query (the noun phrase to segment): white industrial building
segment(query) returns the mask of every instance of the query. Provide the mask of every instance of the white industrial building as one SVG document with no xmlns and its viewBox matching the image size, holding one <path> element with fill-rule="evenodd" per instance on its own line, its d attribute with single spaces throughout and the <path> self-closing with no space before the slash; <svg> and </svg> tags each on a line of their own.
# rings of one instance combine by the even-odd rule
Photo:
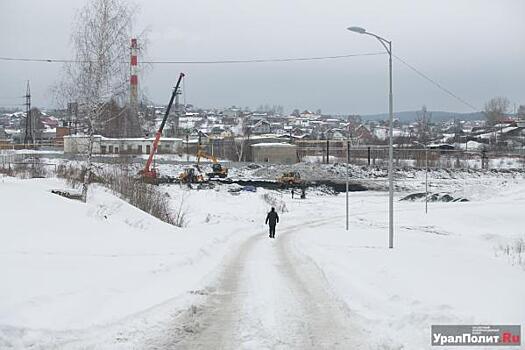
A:
<svg viewBox="0 0 525 350">
<path fill-rule="evenodd" d="M 264 162 L 282 164 L 293 164 L 298 162 L 297 151 L 297 146 L 292 144 L 286 143 L 260 143 L 251 145 L 252 155 L 252 160 L 255 162 Z"/>
<path fill-rule="evenodd" d="M 93 150 L 93 154 L 149 154 L 154 140 L 154 138 L 107 138 L 100 135 L 94 135 Z M 72 135 L 68 136 L 64 136 L 64 153 L 74 154 L 83 153 L 87 153 L 89 141 L 89 135 Z M 182 139 L 176 138 L 167 138 L 161 137 L 157 152 L 160 153 L 176 153 L 182 150 Z"/>
</svg>

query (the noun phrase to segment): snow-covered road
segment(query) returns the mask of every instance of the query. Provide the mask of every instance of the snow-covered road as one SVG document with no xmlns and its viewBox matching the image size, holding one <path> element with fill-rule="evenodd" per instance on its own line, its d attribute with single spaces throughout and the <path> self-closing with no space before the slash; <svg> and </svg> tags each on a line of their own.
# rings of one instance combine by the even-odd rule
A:
<svg viewBox="0 0 525 350">
<path fill-rule="evenodd" d="M 470 202 L 430 203 L 427 215 L 422 202 L 395 201 L 395 249 L 387 249 L 387 194 L 380 191 L 350 193 L 350 231 L 344 229 L 345 197 L 310 191 L 305 200 L 293 199 L 286 191 L 228 192 L 226 188 L 191 190 L 177 186 L 161 187 L 176 208 L 183 203 L 188 211 L 189 226 L 182 229 L 165 224 L 133 207 L 100 186 L 95 186 L 86 205 L 51 194 L 50 189 L 65 186 L 63 180 L 0 178 L 0 207 L 5 229 L 0 231 L 0 348 L 13 349 L 305 349 L 430 349 L 430 326 L 436 324 L 525 324 L 524 232 L 522 216 L 525 203 L 525 178 L 479 178 L 438 182 L 439 190 L 470 199 Z M 281 219 L 275 240 L 270 240 L 263 221 L 267 211 L 273 205 L 279 208 Z M 412 187 L 424 186 L 424 182 L 411 181 Z M 396 200 L 408 193 L 396 192 Z"/>
<path fill-rule="evenodd" d="M 208 296 L 201 305 L 193 307 L 173 321 L 165 331 L 158 334 L 156 339 L 147 339 L 144 346 L 151 349 L 208 349 L 212 348 L 227 349 L 334 349 L 361 349 L 359 329 L 352 320 L 352 314 L 345 304 L 332 294 L 321 271 L 309 258 L 297 254 L 292 248 L 291 243 L 295 235 L 300 233 L 299 229 L 305 225 L 311 228 L 321 227 L 335 218 L 330 218 L 307 221 L 302 224 L 283 226 L 277 235 L 277 239 L 272 240 L 262 231 L 248 237 L 227 260 L 215 286 L 201 292 Z"/>
</svg>

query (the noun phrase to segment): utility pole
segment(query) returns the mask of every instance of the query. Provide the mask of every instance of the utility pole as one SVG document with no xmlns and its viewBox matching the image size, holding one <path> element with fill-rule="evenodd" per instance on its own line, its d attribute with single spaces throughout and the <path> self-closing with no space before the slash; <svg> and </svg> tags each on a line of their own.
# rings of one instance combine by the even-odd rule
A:
<svg viewBox="0 0 525 350">
<path fill-rule="evenodd" d="M 350 152 L 350 142 L 348 138 L 347 139 L 347 154 L 346 175 L 346 229 L 348 232 L 349 228 L 349 172 Z"/>
<path fill-rule="evenodd" d="M 326 164 L 329 164 L 329 141 L 328 136 L 327 134 L 326 145 Z"/>
<path fill-rule="evenodd" d="M 425 212 L 427 215 L 428 211 L 428 174 L 429 170 L 428 163 L 428 145 L 417 141 L 414 142 L 424 147 L 425 155 Z"/>
<path fill-rule="evenodd" d="M 427 215 L 428 211 L 428 168 L 428 149 L 426 143 L 424 147 L 425 149 L 425 169 L 426 167 L 425 174 L 425 212 Z"/>
<path fill-rule="evenodd" d="M 34 146 L 34 141 L 33 122 L 31 112 L 31 102 L 30 83 L 28 79 L 27 84 L 27 86 L 25 98 L 26 114 L 25 132 L 24 139 L 24 145 L 26 148 L 28 144 L 30 144 Z"/>
<path fill-rule="evenodd" d="M 68 105 L 68 111 L 70 120 L 69 125 L 70 134 L 77 134 L 78 120 L 78 103 L 76 102 L 69 102 Z"/>
<path fill-rule="evenodd" d="M 393 209 L 394 204 L 393 195 L 394 191 L 393 174 L 393 109 L 392 66 L 392 42 L 383 39 L 382 43 L 388 42 L 388 50 L 386 45 L 384 45 L 389 55 L 389 161 L 388 168 L 389 190 L 389 247 L 391 250 L 394 246 Z"/>
<path fill-rule="evenodd" d="M 189 132 L 190 134 L 189 130 L 187 130 L 186 135 L 186 152 L 187 162 L 189 162 Z"/>
<path fill-rule="evenodd" d="M 354 26 L 346 28 L 350 31 L 371 36 L 377 39 L 385 49 L 389 56 L 389 154 L 388 171 L 389 193 L 389 247 L 390 249 L 394 247 L 394 237 L 393 204 L 394 182 L 393 175 L 393 104 L 392 61 L 392 42 L 373 33 L 367 31 L 363 28 Z"/>
</svg>

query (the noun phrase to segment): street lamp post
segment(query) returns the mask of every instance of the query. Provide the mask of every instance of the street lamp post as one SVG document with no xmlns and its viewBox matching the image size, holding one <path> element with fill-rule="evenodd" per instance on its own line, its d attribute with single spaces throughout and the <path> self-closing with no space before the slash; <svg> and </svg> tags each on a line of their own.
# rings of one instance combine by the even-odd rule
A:
<svg viewBox="0 0 525 350">
<path fill-rule="evenodd" d="M 393 226 L 393 194 L 394 190 L 393 179 L 393 103 L 392 80 L 392 42 L 385 39 L 375 34 L 368 32 L 364 28 L 352 26 L 347 28 L 348 30 L 356 33 L 369 35 L 377 39 L 383 46 L 389 55 L 389 157 L 388 170 L 389 192 L 389 248 L 393 248 L 393 237 L 394 233 Z"/>
<path fill-rule="evenodd" d="M 423 146 L 425 151 L 425 197 L 425 212 L 427 215 L 428 211 L 428 150 L 427 145 L 416 141 L 415 143 Z"/>
<path fill-rule="evenodd" d="M 350 141 L 347 135 L 347 152 L 346 173 L 346 229 L 348 232 L 349 228 L 349 172 L 350 152 Z"/>
<path fill-rule="evenodd" d="M 425 165 L 426 169 L 425 174 L 425 195 L 426 193 L 425 200 L 425 212 L 427 215 L 428 211 L 428 154 L 427 147 L 425 144 Z"/>
</svg>

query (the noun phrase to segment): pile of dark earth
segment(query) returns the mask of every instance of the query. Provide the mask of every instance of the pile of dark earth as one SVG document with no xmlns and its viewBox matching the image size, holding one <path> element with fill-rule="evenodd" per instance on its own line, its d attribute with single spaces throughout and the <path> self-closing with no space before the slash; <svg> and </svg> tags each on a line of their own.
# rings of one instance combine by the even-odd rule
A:
<svg viewBox="0 0 525 350">
<path fill-rule="evenodd" d="M 465 202 L 469 201 L 468 199 L 460 197 L 454 198 L 450 194 L 446 193 L 436 193 L 430 194 L 429 192 L 428 197 L 428 202 Z M 416 193 L 410 194 L 399 200 L 401 201 L 424 201 L 425 199 L 426 193 Z"/>
</svg>

